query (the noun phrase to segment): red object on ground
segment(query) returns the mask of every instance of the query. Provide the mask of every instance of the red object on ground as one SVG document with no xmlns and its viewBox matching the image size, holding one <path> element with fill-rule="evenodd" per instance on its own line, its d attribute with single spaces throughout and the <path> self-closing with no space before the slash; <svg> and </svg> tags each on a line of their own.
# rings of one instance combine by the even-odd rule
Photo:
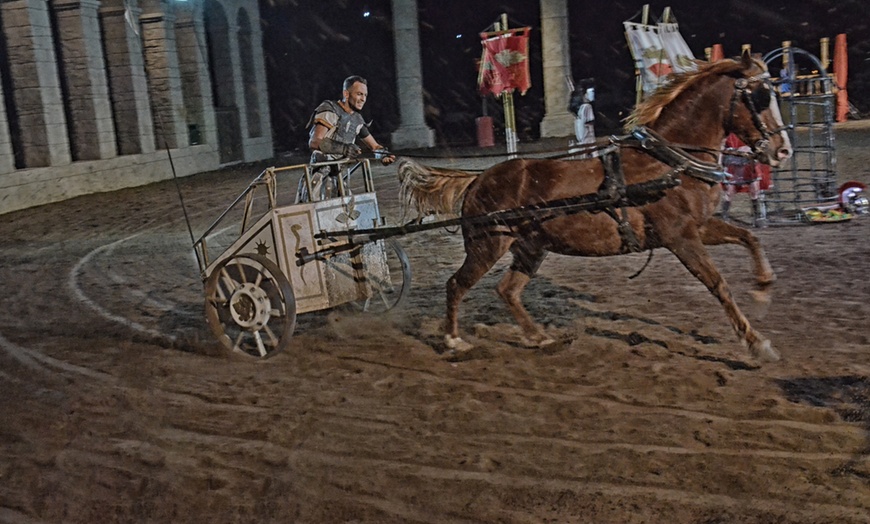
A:
<svg viewBox="0 0 870 524">
<path fill-rule="evenodd" d="M 867 186 L 861 182 L 855 181 L 848 181 L 841 185 L 838 191 L 839 197 L 839 201 L 841 205 L 845 205 L 849 203 L 846 195 L 848 190 L 852 189 L 856 189 L 864 192 L 867 190 Z"/>
<path fill-rule="evenodd" d="M 477 139 L 478 147 L 492 147 L 495 145 L 494 138 L 493 121 L 492 117 L 486 116 L 476 117 L 477 135 Z"/>
</svg>

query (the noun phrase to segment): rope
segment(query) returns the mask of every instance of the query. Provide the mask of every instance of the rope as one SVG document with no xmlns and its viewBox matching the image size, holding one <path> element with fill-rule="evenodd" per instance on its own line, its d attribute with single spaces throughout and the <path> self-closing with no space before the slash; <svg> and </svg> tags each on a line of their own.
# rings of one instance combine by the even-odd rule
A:
<svg viewBox="0 0 870 524">
<path fill-rule="evenodd" d="M 538 158 L 551 160 L 570 159 L 577 156 L 595 153 L 606 153 L 610 148 L 623 146 L 630 147 L 636 147 L 631 135 L 612 135 L 607 144 L 599 144 L 579 147 L 566 152 L 565 149 L 547 149 L 523 153 L 532 158 Z M 410 158 L 442 160 L 454 160 L 507 157 L 511 155 L 507 152 L 467 155 L 441 155 L 406 153 L 399 154 L 381 150 L 380 154 L 385 154 Z M 717 158 L 721 150 L 717 149 L 684 144 L 678 144 L 659 139 L 660 146 L 677 148 L 687 152 L 708 154 Z M 466 169 L 454 168 L 458 170 L 473 172 L 482 170 L 478 168 L 472 168 Z M 746 153 L 741 155 L 748 155 L 752 158 L 755 157 Z"/>
<path fill-rule="evenodd" d="M 191 242 L 191 246 L 195 246 L 196 242 L 189 217 L 186 205 L 181 191 L 179 179 L 177 175 L 169 145 L 166 139 L 165 134 L 162 116 L 158 110 L 154 112 L 157 116 L 157 121 L 160 128 L 160 138 L 162 139 L 170 166 L 174 182 L 177 192 L 185 221 L 189 234 Z M 200 267 L 203 265 L 198 251 L 194 249 L 195 256 Z"/>
<path fill-rule="evenodd" d="M 647 268 L 650 263 L 652 259 L 654 250 L 650 248 L 648 257 L 643 266 L 636 272 L 628 277 L 631 281 L 637 277 Z"/>
</svg>

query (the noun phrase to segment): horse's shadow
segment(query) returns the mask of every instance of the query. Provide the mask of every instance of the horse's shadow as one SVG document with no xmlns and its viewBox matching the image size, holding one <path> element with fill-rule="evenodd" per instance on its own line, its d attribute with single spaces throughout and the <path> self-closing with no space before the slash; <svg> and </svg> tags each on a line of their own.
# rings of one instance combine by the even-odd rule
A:
<svg viewBox="0 0 870 524">
<path fill-rule="evenodd" d="M 529 283 L 523 296 L 523 301 L 532 317 L 543 324 L 556 328 L 572 328 L 579 318 L 596 318 L 614 322 L 629 321 L 662 328 L 702 345 L 722 343 L 716 338 L 694 330 L 689 331 L 629 312 L 603 310 L 584 305 L 599 302 L 595 295 L 555 284 L 549 279 L 539 276 Z M 172 337 L 171 347 L 187 352 L 217 355 L 225 352 L 206 324 L 202 303 L 182 303 L 157 319 L 158 330 Z M 427 299 L 421 301 L 419 297 L 444 297 L 444 285 L 430 285 L 425 287 L 413 286 L 410 299 L 402 307 L 403 319 L 395 319 L 401 331 L 422 341 L 440 353 L 446 350 L 440 336 L 421 332 L 421 319 L 442 317 L 444 309 L 443 301 Z M 493 292 L 505 269 L 496 268 L 484 277 L 468 297 L 473 303 L 465 302 L 462 309 L 464 325 L 514 325 L 514 320 L 502 302 Z M 589 336 L 622 342 L 631 347 L 644 343 L 650 343 L 693 359 L 720 363 L 733 370 L 752 370 L 758 367 L 742 361 L 706 354 L 686 353 L 670 346 L 667 340 L 653 338 L 640 332 L 586 326 L 583 332 Z M 329 323 L 330 309 L 306 313 L 298 316 L 294 335 L 310 331 L 322 334 Z"/>
<path fill-rule="evenodd" d="M 870 482 L 870 473 L 855 468 L 870 454 L 870 378 L 863 376 L 849 375 L 832 377 L 804 377 L 788 379 L 780 379 L 776 381 L 788 400 L 792 402 L 831 409 L 839 415 L 843 421 L 860 424 L 865 431 L 865 444 L 863 449 L 857 452 L 850 460 L 834 469 L 831 473 L 835 475 L 851 474 Z"/>
<path fill-rule="evenodd" d="M 599 301 L 595 295 L 557 285 L 545 277 L 538 276 L 528 284 L 523 294 L 523 302 L 531 316 L 542 324 L 560 328 L 571 327 L 577 318 L 597 318 L 613 321 L 628 320 L 665 329 L 702 345 L 721 344 L 717 338 L 694 330 L 689 331 L 646 317 L 625 312 L 607 311 L 583 306 Z M 462 323 L 467 325 L 482 324 L 513 324 L 514 320 L 499 298 L 491 295 L 503 273 L 504 268 L 497 268 L 486 275 L 465 300 L 473 299 L 479 306 L 481 293 L 488 293 L 490 298 L 485 307 L 472 307 L 465 301 L 462 309 Z M 689 354 L 670 347 L 668 341 L 649 337 L 637 331 L 625 332 L 586 326 L 584 333 L 590 336 L 622 341 L 629 346 L 636 346 L 642 343 L 651 343 L 690 358 L 720 363 L 733 370 L 755 370 L 758 366 L 737 360 L 705 354 Z M 422 336 L 417 330 L 419 315 L 442 315 L 443 305 L 436 301 L 428 301 L 421 311 L 412 314 L 413 321 L 403 329 L 407 334 L 418 337 Z M 415 287 L 412 293 L 427 297 L 443 295 L 445 290 L 439 286 L 428 286 L 424 288 Z M 439 347 L 441 342 L 429 336 L 425 341 L 434 347 Z"/>
</svg>

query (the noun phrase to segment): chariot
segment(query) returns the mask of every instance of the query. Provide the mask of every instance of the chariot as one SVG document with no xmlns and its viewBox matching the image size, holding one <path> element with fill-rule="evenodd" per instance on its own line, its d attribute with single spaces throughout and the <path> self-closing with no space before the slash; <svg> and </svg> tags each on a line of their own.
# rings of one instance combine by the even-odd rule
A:
<svg viewBox="0 0 870 524">
<path fill-rule="evenodd" d="M 287 348 L 296 326 L 296 315 L 346 305 L 370 313 L 384 312 L 396 306 L 406 297 L 410 287 L 411 269 L 407 256 L 395 238 L 381 238 L 356 243 L 352 235 L 332 236 L 323 232 L 350 232 L 357 228 L 376 230 L 386 224 L 379 210 L 369 160 L 333 162 L 268 168 L 259 174 L 193 245 L 205 290 L 205 312 L 208 324 L 220 342 L 230 351 L 255 358 L 267 358 Z M 306 202 L 282 204 L 278 187 L 289 179 L 299 180 L 312 195 L 312 177 L 316 170 L 324 167 L 338 169 L 333 197 Z M 359 172 L 353 179 L 360 188 L 351 188 L 351 175 Z"/>
</svg>

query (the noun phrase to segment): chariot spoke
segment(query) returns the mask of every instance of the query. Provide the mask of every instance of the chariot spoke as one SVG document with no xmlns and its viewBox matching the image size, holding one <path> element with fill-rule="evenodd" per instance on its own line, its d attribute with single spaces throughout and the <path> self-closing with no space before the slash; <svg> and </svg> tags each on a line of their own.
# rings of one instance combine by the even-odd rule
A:
<svg viewBox="0 0 870 524">
<path fill-rule="evenodd" d="M 227 288 L 227 291 L 231 293 L 234 290 L 238 287 L 238 284 L 234 278 L 227 272 L 226 268 L 222 268 L 220 272 L 221 280 Z M 219 289 L 221 286 L 215 286 Z"/>
<path fill-rule="evenodd" d="M 380 296 L 381 301 L 386 308 L 389 308 L 391 304 L 390 303 L 387 294 L 382 289 L 378 289 L 376 290 L 376 294 L 379 298 Z"/>
<path fill-rule="evenodd" d="M 377 246 L 383 250 L 382 259 L 364 259 L 365 266 L 362 273 L 364 280 L 364 294 L 368 296 L 363 297 L 355 303 L 356 307 L 370 313 L 382 313 L 393 308 L 406 297 L 410 284 L 410 267 L 405 254 L 398 243 L 394 241 L 386 241 Z"/>
<path fill-rule="evenodd" d="M 372 278 L 370 280 L 372 289 L 382 295 L 390 293 L 394 291 L 395 287 L 391 281 L 387 279 L 378 279 Z M 393 270 L 394 275 L 396 270 Z"/>
<path fill-rule="evenodd" d="M 277 347 L 279 340 L 278 338 L 267 324 L 263 328 L 263 330 L 268 336 L 272 346 L 273 346 Z"/>
<path fill-rule="evenodd" d="M 263 341 L 259 331 L 254 331 L 253 336 L 256 342 L 257 348 L 261 357 L 266 356 L 267 352 Z"/>
<path fill-rule="evenodd" d="M 236 259 L 236 266 L 239 272 L 239 279 L 242 283 L 246 283 L 247 281 L 245 270 L 244 266 L 242 264 L 241 259 Z"/>
<path fill-rule="evenodd" d="M 240 331 L 239 335 L 237 336 L 235 341 L 234 344 L 234 349 L 238 351 L 242 351 L 242 339 L 244 338 L 245 332 L 246 331 Z"/>
<path fill-rule="evenodd" d="M 220 285 L 216 285 L 215 289 L 210 298 L 214 303 L 224 303 L 227 301 L 227 297 Z"/>
</svg>

